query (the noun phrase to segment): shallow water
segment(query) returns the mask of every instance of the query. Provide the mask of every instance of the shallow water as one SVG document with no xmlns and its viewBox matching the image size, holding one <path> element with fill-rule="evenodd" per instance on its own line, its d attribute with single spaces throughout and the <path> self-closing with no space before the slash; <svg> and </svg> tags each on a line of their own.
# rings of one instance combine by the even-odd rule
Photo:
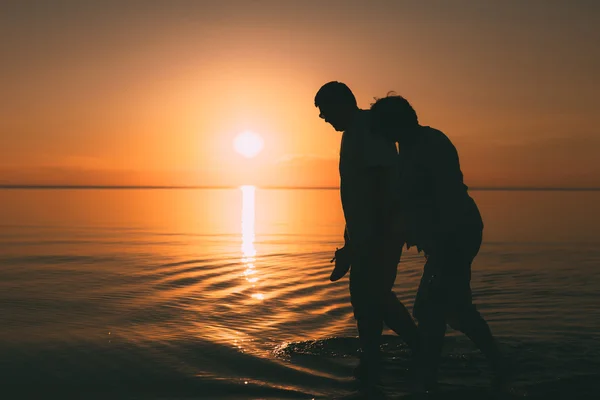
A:
<svg viewBox="0 0 600 400">
<path fill-rule="evenodd" d="M 264 190 L 248 187 L 224 190 L 0 190 L 0 383 L 18 399 L 48 393 L 85 393 L 85 397 L 178 398 L 325 398 L 352 393 L 353 383 L 349 377 L 356 360 L 357 340 L 345 278 L 335 284 L 328 281 L 332 251 L 342 244 L 343 221 L 337 190 Z M 473 191 L 486 223 L 484 246 L 474 265 L 472 286 L 478 307 L 505 348 L 518 362 L 520 372 L 518 384 L 536 398 L 597 398 L 600 394 L 600 310 L 600 192 L 557 192 Z M 465 337 L 449 332 L 441 373 L 444 383 L 474 387 L 486 386 L 490 377 L 484 360 Z M 383 347 L 386 358 L 385 390 L 394 398 L 407 392 L 410 354 L 402 342 L 387 330 Z M 395 291 L 410 309 L 424 260 L 411 250 L 402 256 Z"/>
</svg>

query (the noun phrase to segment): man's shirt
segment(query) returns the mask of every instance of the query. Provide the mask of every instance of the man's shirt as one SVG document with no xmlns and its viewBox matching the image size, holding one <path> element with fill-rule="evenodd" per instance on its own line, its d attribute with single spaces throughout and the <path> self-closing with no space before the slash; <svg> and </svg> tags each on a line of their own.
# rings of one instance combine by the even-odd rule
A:
<svg viewBox="0 0 600 400">
<path fill-rule="evenodd" d="M 401 176 L 396 187 L 396 196 L 402 219 L 408 234 L 407 240 L 409 244 L 425 243 L 449 235 L 458 235 L 466 230 L 483 230 L 483 223 L 478 208 L 468 193 L 468 187 L 464 183 L 457 150 L 446 135 L 440 131 L 429 127 L 420 127 L 414 143 L 400 147 L 399 158 L 399 172 Z"/>
<path fill-rule="evenodd" d="M 359 110 L 350 128 L 343 133 L 341 142 L 339 167 L 340 177 L 340 191 L 347 231 L 351 241 L 359 243 L 369 239 L 381 233 L 381 221 L 386 218 L 384 201 L 392 204 L 394 183 L 398 179 L 396 166 L 398 154 L 395 144 L 387 142 L 377 135 L 371 133 L 370 126 L 370 112 L 366 110 Z"/>
</svg>

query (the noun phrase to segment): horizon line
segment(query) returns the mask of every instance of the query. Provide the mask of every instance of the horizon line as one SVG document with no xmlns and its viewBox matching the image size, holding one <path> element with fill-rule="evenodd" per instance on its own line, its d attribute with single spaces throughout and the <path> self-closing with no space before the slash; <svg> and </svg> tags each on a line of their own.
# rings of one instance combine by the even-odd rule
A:
<svg viewBox="0 0 600 400">
<path fill-rule="evenodd" d="M 259 185 L 58 185 L 0 184 L 0 189 L 8 189 L 59 190 L 159 190 L 187 190 L 210 189 L 238 189 L 242 186 L 255 186 L 259 189 L 270 190 L 338 190 L 340 186 L 287 186 L 267 185 L 263 186 Z M 469 191 L 600 191 L 600 187 L 533 187 L 521 186 L 487 187 L 484 186 L 480 187 L 469 187 Z"/>
</svg>

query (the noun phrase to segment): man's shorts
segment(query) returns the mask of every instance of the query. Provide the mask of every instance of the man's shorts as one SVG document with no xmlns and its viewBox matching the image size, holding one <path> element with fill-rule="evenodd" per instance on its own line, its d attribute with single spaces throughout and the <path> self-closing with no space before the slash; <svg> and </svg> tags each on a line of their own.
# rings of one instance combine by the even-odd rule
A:
<svg viewBox="0 0 600 400">
<path fill-rule="evenodd" d="M 423 318 L 426 313 L 460 314 L 473 308 L 471 284 L 471 268 L 472 262 L 480 249 L 482 234 L 476 234 L 458 243 L 448 243 L 443 247 L 443 251 L 434 252 L 427 256 L 427 260 L 417 293 L 413 309 L 413 316 L 417 319 Z"/>
<path fill-rule="evenodd" d="M 353 254 L 353 260 L 350 272 L 350 294 L 355 318 L 359 318 L 376 314 L 383 315 L 384 305 L 393 287 L 397 272 L 398 265 L 402 251 L 402 247 L 395 243 L 378 243 Z"/>
</svg>

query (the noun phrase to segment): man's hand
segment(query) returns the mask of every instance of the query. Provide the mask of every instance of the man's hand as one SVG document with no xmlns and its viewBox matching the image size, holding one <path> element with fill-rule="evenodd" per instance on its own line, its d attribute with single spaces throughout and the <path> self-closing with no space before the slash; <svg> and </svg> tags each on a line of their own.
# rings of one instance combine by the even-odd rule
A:
<svg viewBox="0 0 600 400">
<path fill-rule="evenodd" d="M 336 249 L 335 256 L 330 262 L 335 262 L 335 266 L 330 276 L 330 281 L 334 282 L 342 278 L 347 273 L 350 268 L 351 264 L 350 256 L 350 252 L 348 247 L 345 246 L 340 249 Z"/>
</svg>

